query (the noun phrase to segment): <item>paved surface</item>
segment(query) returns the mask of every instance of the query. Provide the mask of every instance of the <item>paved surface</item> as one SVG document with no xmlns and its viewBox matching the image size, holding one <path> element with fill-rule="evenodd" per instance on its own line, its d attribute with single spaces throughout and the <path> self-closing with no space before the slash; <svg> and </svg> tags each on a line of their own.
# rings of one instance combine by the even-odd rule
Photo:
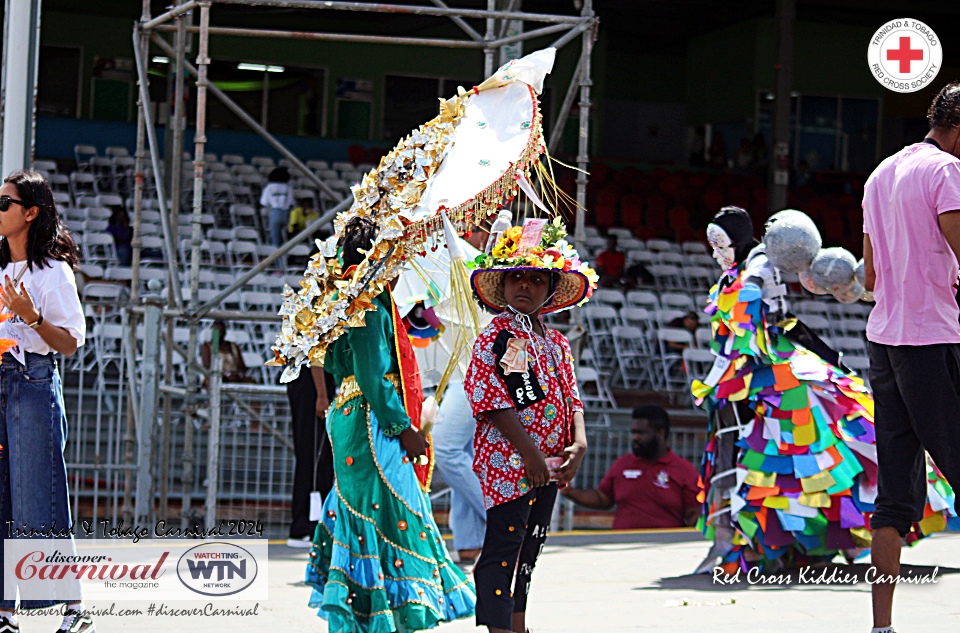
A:
<svg viewBox="0 0 960 633">
<path fill-rule="evenodd" d="M 710 576 L 687 576 L 709 549 L 697 534 L 690 531 L 642 533 L 596 533 L 550 538 L 535 573 L 527 623 L 538 633 L 571 633 L 669 631 L 758 633 L 765 632 L 867 633 L 870 629 L 870 586 L 864 580 L 867 564 L 836 566 L 837 572 L 858 573 L 859 583 L 799 584 L 795 574 L 791 583 L 769 586 L 743 583 L 733 586 L 715 584 Z M 269 577 L 269 600 L 259 603 L 257 616 L 241 617 L 102 616 L 96 620 L 100 633 L 135 630 L 144 633 L 157 631 L 253 633 L 298 631 L 327 632 L 326 625 L 305 605 L 309 592 L 301 582 L 306 550 L 295 550 L 279 544 L 270 546 Z M 900 633 L 960 630 L 960 535 L 938 535 L 904 552 L 904 574 L 929 575 L 937 565 L 936 584 L 900 586 L 897 593 L 894 622 Z M 22 632 L 55 631 L 60 618 L 48 616 L 21 616 Z M 476 631 L 472 619 L 439 626 L 439 633 L 461 633 Z M 150 602 L 116 602 L 116 608 L 138 608 L 146 612 Z M 203 602 L 167 604 L 173 608 L 203 607 Z M 252 608 L 254 603 L 226 603 L 216 606 Z M 110 608 L 110 604 L 95 604 L 95 608 Z"/>
</svg>

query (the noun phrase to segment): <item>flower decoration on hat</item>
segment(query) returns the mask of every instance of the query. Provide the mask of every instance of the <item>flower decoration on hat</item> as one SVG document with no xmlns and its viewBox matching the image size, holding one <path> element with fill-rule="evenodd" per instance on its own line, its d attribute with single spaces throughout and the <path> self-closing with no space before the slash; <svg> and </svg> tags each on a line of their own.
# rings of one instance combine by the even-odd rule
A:
<svg viewBox="0 0 960 633">
<path fill-rule="evenodd" d="M 551 220 L 541 219 L 527 219 L 523 226 L 512 226 L 500 236 L 490 254 L 479 255 L 467 266 L 472 268 L 471 283 L 475 296 L 483 306 L 496 313 L 506 309 L 506 299 L 503 292 L 502 277 L 507 271 L 536 269 L 556 273 L 559 277 L 552 300 L 540 311 L 544 313 L 561 311 L 586 302 L 597 287 L 599 277 L 587 262 L 581 260 L 574 246 L 566 240 L 567 232 L 561 218 L 557 216 Z"/>
</svg>

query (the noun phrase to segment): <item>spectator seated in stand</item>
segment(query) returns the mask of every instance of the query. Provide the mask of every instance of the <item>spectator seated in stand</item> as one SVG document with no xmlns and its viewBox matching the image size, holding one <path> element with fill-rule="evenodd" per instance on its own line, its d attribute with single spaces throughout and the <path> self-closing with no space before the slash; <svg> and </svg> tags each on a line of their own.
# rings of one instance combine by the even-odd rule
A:
<svg viewBox="0 0 960 633">
<path fill-rule="evenodd" d="M 676 328 L 682 328 L 694 335 L 699 326 L 698 314 L 694 311 L 690 311 L 682 316 L 673 319 L 667 323 L 667 327 Z M 666 343 L 672 349 L 681 350 L 686 349 L 689 345 L 679 342 L 670 341 Z"/>
<path fill-rule="evenodd" d="M 132 237 L 132 229 L 130 226 L 129 216 L 126 210 L 122 208 L 115 208 L 112 213 L 106 231 L 114 238 L 115 250 L 120 266 L 130 266 L 132 259 L 132 249 L 131 245 Z"/>
<path fill-rule="evenodd" d="M 290 212 L 287 233 L 290 237 L 297 235 L 305 229 L 307 225 L 320 217 L 318 212 L 313 207 L 313 200 L 310 198 L 304 198 L 300 201 L 300 205 L 295 207 Z"/>
<path fill-rule="evenodd" d="M 697 470 L 691 463 L 675 454 L 668 446 L 669 428 L 669 417 L 666 411 L 656 406 L 641 406 L 633 410 L 632 452 L 617 459 L 603 478 L 598 487 L 593 489 L 566 488 L 560 491 L 563 496 L 585 507 L 603 509 L 617 505 L 612 529 L 674 528 L 695 525 L 701 512 L 701 505 L 697 498 L 699 491 Z"/>
<path fill-rule="evenodd" d="M 598 254 L 596 259 L 595 266 L 596 271 L 600 277 L 600 285 L 603 287 L 616 287 L 620 285 L 624 272 L 626 261 L 626 254 L 617 250 L 618 240 L 616 234 L 612 234 L 607 237 L 607 249 Z"/>
<path fill-rule="evenodd" d="M 247 368 L 244 362 L 240 348 L 237 344 L 226 340 L 227 330 L 225 322 L 219 320 L 214 322 L 213 329 L 219 332 L 219 352 L 222 363 L 222 376 L 224 382 L 245 383 L 256 383 L 255 379 L 247 375 Z M 201 347 L 201 357 L 204 368 L 211 369 L 211 360 L 212 342 L 204 342 Z M 203 382 L 207 387 L 207 380 Z"/>
</svg>

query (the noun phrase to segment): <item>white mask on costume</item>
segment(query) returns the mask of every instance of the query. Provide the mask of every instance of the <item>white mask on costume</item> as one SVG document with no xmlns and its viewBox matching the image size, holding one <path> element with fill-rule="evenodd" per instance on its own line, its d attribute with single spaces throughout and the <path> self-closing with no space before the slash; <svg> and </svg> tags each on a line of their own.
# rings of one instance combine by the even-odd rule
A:
<svg viewBox="0 0 960 633">
<path fill-rule="evenodd" d="M 728 270 L 736 265 L 735 250 L 729 236 L 723 228 L 716 224 L 710 223 L 707 228 L 707 237 L 708 243 L 713 249 L 713 257 L 724 271 Z"/>
</svg>

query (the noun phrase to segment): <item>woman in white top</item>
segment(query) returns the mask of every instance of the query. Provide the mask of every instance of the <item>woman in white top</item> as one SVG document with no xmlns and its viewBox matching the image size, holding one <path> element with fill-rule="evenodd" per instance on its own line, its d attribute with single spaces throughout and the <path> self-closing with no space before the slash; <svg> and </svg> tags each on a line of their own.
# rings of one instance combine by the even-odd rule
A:
<svg viewBox="0 0 960 633">
<path fill-rule="evenodd" d="M 0 358 L 0 525 L 10 525 L 22 531 L 62 537 L 71 524 L 64 455 L 67 427 L 60 376 L 54 354 L 72 355 L 85 341 L 85 321 L 73 273 L 80 260 L 77 248 L 57 212 L 49 184 L 35 171 L 19 171 L 6 178 L 0 188 L 0 300 L 4 310 L 14 316 L 0 324 L 0 338 L 12 339 L 17 345 Z M 41 608 L 67 602 L 67 610 L 60 631 L 87 633 L 94 631 L 94 622 L 81 604 L 78 585 L 72 599 L 20 600 L 20 608 Z M 16 600 L 0 600 L 0 633 L 20 631 L 15 616 Z"/>
<path fill-rule="evenodd" d="M 268 177 L 268 183 L 263 189 L 260 201 L 261 205 L 270 209 L 270 217 L 269 226 L 272 245 L 279 247 L 284 243 L 284 230 L 289 221 L 290 209 L 294 204 L 293 192 L 289 182 L 291 177 L 289 171 L 283 167 L 277 167 L 271 171 Z"/>
</svg>

